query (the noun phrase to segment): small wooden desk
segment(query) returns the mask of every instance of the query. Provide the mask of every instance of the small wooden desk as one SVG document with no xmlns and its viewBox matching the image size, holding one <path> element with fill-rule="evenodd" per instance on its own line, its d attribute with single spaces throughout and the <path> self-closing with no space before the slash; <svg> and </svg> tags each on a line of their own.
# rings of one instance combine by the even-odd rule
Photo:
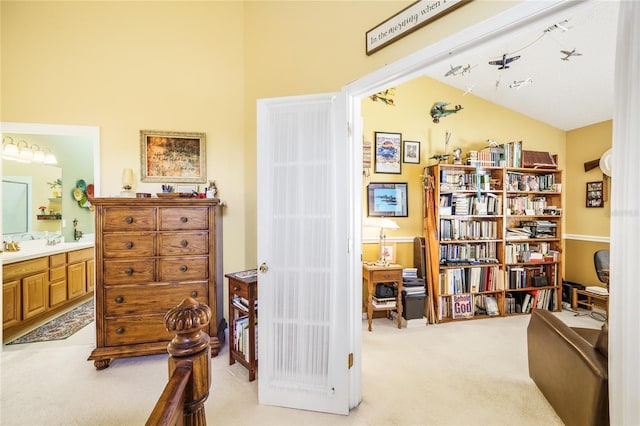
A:
<svg viewBox="0 0 640 426">
<path fill-rule="evenodd" d="M 380 266 L 370 265 L 363 263 L 363 281 L 367 282 L 367 307 L 368 330 L 372 331 L 372 323 L 373 311 L 388 311 L 397 310 L 397 320 L 398 328 L 401 328 L 402 320 L 402 276 L 403 266 L 395 264 L 384 267 Z M 375 293 L 376 283 L 395 283 L 397 286 L 397 296 L 396 305 L 392 307 L 376 308 L 373 305 L 373 297 Z"/>
<path fill-rule="evenodd" d="M 572 290 L 572 309 L 577 310 L 579 304 L 588 309 L 593 309 L 594 305 L 592 299 L 599 300 L 603 301 L 605 304 L 606 314 L 608 318 L 608 303 L 609 295 L 604 295 L 592 292 L 585 290 L 580 290 L 574 287 Z M 585 301 L 578 300 L 578 295 L 583 295 L 587 297 L 587 300 Z"/>
<path fill-rule="evenodd" d="M 256 351 L 256 341 L 257 335 L 256 325 L 257 313 L 258 283 L 257 276 L 240 277 L 236 274 L 242 274 L 247 271 L 237 273 L 225 274 L 229 281 L 228 291 L 229 327 L 229 364 L 232 365 L 237 361 L 249 370 L 249 381 L 255 380 L 258 363 Z M 248 347 L 241 347 L 238 341 L 239 337 L 236 331 L 236 320 L 245 315 L 248 319 L 247 327 L 248 335 L 243 336 L 244 343 Z M 235 295 L 242 298 L 246 305 L 233 303 Z"/>
</svg>

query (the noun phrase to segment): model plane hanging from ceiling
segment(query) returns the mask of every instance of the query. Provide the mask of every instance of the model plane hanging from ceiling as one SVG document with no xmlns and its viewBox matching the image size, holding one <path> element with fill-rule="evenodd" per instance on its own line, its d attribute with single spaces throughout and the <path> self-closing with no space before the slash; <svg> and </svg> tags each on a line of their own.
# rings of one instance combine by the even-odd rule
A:
<svg viewBox="0 0 640 426">
<path fill-rule="evenodd" d="M 575 56 L 580 56 L 583 54 L 578 52 L 577 52 L 575 48 L 574 49 L 570 51 L 568 50 L 563 50 L 559 51 L 566 57 L 559 58 L 564 61 L 569 61 L 569 58 Z"/>
<path fill-rule="evenodd" d="M 393 98 L 391 97 L 395 95 L 395 88 L 390 88 L 388 89 L 380 92 L 370 96 L 370 99 L 375 102 L 379 101 L 382 102 L 387 105 L 394 106 L 396 106 L 395 105 Z"/>
<path fill-rule="evenodd" d="M 450 65 L 450 70 L 445 73 L 445 77 L 458 75 L 462 73 L 463 66 L 461 65 L 454 66 Z"/>
<path fill-rule="evenodd" d="M 528 78 L 524 80 L 512 81 L 514 82 L 509 85 L 510 88 L 514 88 L 519 90 L 521 88 L 529 85 L 533 83 L 532 78 L 528 77 L 530 78 Z"/>
<path fill-rule="evenodd" d="M 514 61 L 518 60 L 521 56 L 519 55 L 517 56 L 507 57 L 507 53 L 503 54 L 502 59 L 498 60 L 489 61 L 488 63 L 491 65 L 498 65 L 500 70 L 509 68 L 509 64 Z"/>
<path fill-rule="evenodd" d="M 460 105 L 455 105 L 453 109 L 446 109 L 446 106 L 450 104 L 446 102 L 436 102 L 432 107 L 430 113 L 434 123 L 439 123 L 440 119 L 447 116 L 456 113 L 464 108 Z"/>
</svg>

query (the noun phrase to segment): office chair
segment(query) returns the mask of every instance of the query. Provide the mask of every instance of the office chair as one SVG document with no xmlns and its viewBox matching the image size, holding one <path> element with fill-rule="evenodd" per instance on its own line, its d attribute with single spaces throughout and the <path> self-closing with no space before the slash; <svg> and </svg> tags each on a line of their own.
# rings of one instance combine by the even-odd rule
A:
<svg viewBox="0 0 640 426">
<path fill-rule="evenodd" d="M 609 257 L 610 253 L 609 250 L 599 250 L 594 253 L 594 263 L 597 275 L 599 280 L 607 286 L 607 290 L 609 290 Z"/>
<path fill-rule="evenodd" d="M 606 294 L 609 294 L 609 268 L 610 250 L 599 250 L 594 253 L 594 265 L 599 281 L 606 284 Z M 593 318 L 602 321 L 606 321 L 607 317 L 601 313 L 592 311 L 590 314 Z M 586 287 L 586 291 L 592 291 L 596 293 L 603 294 L 604 292 L 602 288 L 597 286 Z"/>
</svg>

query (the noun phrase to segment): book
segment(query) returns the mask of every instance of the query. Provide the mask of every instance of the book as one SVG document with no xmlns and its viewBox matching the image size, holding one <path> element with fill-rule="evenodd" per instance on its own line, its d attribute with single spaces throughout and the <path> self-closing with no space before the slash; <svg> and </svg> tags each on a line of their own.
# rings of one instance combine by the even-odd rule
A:
<svg viewBox="0 0 640 426">
<path fill-rule="evenodd" d="M 457 319 L 473 318 L 473 306 L 472 295 L 468 294 L 458 294 L 452 296 L 452 318 Z"/>
<path fill-rule="evenodd" d="M 256 277 L 257 275 L 257 269 L 249 269 L 251 270 L 247 270 L 234 273 L 233 275 L 238 278 L 249 278 Z"/>
<path fill-rule="evenodd" d="M 497 302 L 496 297 L 492 296 L 485 296 L 485 306 L 487 314 L 487 315 L 494 316 L 499 315 L 499 311 Z"/>
</svg>

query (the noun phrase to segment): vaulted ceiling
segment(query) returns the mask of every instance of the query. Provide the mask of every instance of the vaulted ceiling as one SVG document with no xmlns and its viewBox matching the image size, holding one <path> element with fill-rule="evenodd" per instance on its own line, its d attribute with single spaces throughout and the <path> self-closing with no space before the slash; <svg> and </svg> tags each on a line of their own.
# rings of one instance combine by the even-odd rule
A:
<svg viewBox="0 0 640 426">
<path fill-rule="evenodd" d="M 424 74 L 462 91 L 461 101 L 469 93 L 564 130 L 569 130 L 611 119 L 613 114 L 614 68 L 618 12 L 618 1 L 601 1 L 575 15 L 551 21 L 531 32 L 508 37 L 450 57 L 449 63 L 441 63 L 426 69 Z M 501 60 L 505 54 L 509 57 L 520 56 L 504 69 L 500 70 L 498 65 L 489 65 L 490 61 Z M 567 55 L 561 52 L 574 50 L 578 53 L 563 60 Z M 452 68 L 456 71 L 447 75 Z"/>
</svg>

